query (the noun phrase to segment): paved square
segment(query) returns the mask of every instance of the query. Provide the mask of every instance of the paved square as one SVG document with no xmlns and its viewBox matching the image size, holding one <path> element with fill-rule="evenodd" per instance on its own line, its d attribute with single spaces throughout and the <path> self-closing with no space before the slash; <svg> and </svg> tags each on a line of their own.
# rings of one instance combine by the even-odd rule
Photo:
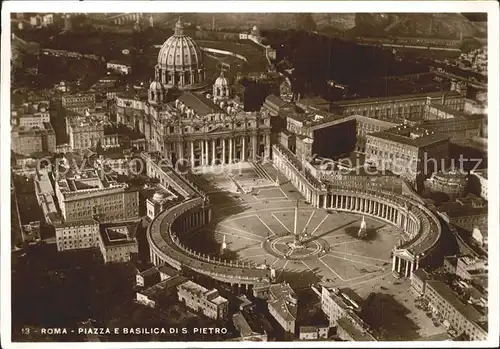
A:
<svg viewBox="0 0 500 349">
<path fill-rule="evenodd" d="M 313 281 L 345 287 L 377 278 L 391 272 L 391 251 L 398 239 L 399 232 L 394 228 L 374 219 L 365 217 L 367 228 L 374 232 L 368 240 L 360 240 L 355 236 L 363 217 L 353 214 L 341 213 L 329 214 L 325 210 L 301 207 L 298 213 L 297 228 L 294 227 L 294 212 L 293 201 L 270 202 L 266 205 L 272 207 L 247 211 L 221 220 L 190 236 L 188 243 L 202 252 L 215 254 L 220 252 L 224 236 L 227 247 L 226 256 L 241 261 L 254 263 L 258 265 L 267 264 L 275 269 L 279 281 L 285 280 L 298 286 L 303 286 Z M 312 245 L 319 241 L 328 246 L 328 251 L 302 260 L 290 260 L 269 251 L 265 246 L 267 239 L 276 239 L 281 236 L 291 236 L 295 229 L 302 232 L 306 232 Z M 276 241 L 273 246 L 277 252 L 287 250 L 284 242 Z M 272 190 L 267 190 L 272 196 L 281 191 L 277 188 Z M 287 279 L 290 274 L 297 275 L 291 280 Z M 311 251 L 318 248 L 311 246 Z"/>
</svg>

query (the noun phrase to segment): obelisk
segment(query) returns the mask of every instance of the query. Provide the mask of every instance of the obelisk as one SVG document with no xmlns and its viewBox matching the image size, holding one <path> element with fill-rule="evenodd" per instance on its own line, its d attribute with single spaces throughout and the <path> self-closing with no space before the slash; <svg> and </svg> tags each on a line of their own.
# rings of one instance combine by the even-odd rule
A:
<svg viewBox="0 0 500 349">
<path fill-rule="evenodd" d="M 299 238 L 297 233 L 297 229 L 298 213 L 298 200 L 296 203 L 294 217 L 294 230 L 293 232 L 294 236 L 294 240 L 296 244 L 297 243 L 299 242 Z"/>
</svg>

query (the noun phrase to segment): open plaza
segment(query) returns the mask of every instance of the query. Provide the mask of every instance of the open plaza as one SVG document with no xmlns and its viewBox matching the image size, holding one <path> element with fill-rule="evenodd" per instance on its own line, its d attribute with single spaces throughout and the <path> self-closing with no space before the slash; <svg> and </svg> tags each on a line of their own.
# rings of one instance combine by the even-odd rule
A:
<svg viewBox="0 0 500 349">
<path fill-rule="evenodd" d="M 270 267 L 276 270 L 276 282 L 286 282 L 296 289 L 306 289 L 315 284 L 344 289 L 350 289 L 366 301 L 371 294 L 381 294 L 391 297 L 398 305 L 397 309 L 386 309 L 386 320 L 393 323 L 394 333 L 390 332 L 389 336 L 396 338 L 401 328 L 398 324 L 409 324 L 403 331 L 417 339 L 443 334 L 447 331 L 442 327 L 436 327 L 424 311 L 415 307 L 414 297 L 409 292 L 410 280 L 395 279 L 391 270 L 392 250 L 399 240 L 401 232 L 395 227 L 377 219 L 356 214 L 313 208 L 294 187 L 271 163 L 260 164 L 246 163 L 200 169 L 199 176 L 212 191 L 213 219 L 211 223 L 184 237 L 183 243 L 202 253 L 219 256 L 224 259 Z M 286 256 L 294 231 L 300 232 L 306 236 L 305 248 L 291 256 Z M 364 219 L 366 223 L 367 235 L 363 240 L 356 236 Z M 252 183 L 257 187 L 245 194 L 237 193 L 236 187 L 251 187 Z M 294 227 L 296 206 L 297 210 L 297 226 Z"/>
</svg>

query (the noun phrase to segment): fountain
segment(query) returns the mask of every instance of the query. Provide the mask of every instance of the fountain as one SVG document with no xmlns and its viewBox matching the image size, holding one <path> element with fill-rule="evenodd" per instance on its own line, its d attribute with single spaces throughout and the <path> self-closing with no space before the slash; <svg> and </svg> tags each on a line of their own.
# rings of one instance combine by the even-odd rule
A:
<svg viewBox="0 0 500 349">
<path fill-rule="evenodd" d="M 358 239 L 364 239 L 367 235 L 366 222 L 364 217 L 364 215 L 357 235 Z"/>
<path fill-rule="evenodd" d="M 225 254 L 224 253 L 227 248 L 226 238 L 224 237 L 227 235 L 223 235 L 223 239 L 221 247 L 221 254 Z"/>
</svg>

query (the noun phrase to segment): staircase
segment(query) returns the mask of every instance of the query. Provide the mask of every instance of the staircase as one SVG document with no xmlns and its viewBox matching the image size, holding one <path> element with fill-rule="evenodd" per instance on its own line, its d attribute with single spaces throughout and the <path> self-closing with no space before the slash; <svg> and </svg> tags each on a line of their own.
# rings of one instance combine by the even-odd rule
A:
<svg viewBox="0 0 500 349">
<path fill-rule="evenodd" d="M 252 162 L 253 165 L 256 172 L 261 178 L 266 179 L 274 183 L 275 181 L 275 179 L 271 178 L 271 177 L 264 168 L 259 162 Z"/>
</svg>

